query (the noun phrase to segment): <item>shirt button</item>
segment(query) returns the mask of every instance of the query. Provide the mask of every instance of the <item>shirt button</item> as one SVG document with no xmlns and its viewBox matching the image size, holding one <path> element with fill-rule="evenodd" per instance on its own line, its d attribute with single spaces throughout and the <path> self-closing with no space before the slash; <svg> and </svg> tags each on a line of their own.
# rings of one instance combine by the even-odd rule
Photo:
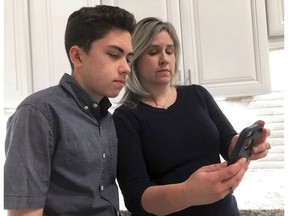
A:
<svg viewBox="0 0 288 216">
<path fill-rule="evenodd" d="M 88 106 L 84 106 L 84 109 L 87 110 L 90 108 Z"/>
<path fill-rule="evenodd" d="M 102 191 L 104 190 L 104 186 L 101 185 L 100 188 L 101 192 Z"/>
<path fill-rule="evenodd" d="M 95 102 L 93 105 L 94 108 L 97 108 L 98 106 L 97 102 L 96 104 Z"/>
<path fill-rule="evenodd" d="M 106 154 L 104 152 L 102 155 L 103 160 L 104 159 L 106 158 Z"/>
</svg>

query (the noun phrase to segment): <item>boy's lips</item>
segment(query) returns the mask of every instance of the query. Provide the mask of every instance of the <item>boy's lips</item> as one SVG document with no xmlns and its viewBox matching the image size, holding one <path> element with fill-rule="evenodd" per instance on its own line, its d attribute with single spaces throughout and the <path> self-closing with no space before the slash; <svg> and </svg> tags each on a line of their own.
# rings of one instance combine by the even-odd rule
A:
<svg viewBox="0 0 288 216">
<path fill-rule="evenodd" d="M 114 84 L 115 83 L 120 86 L 123 87 L 125 85 L 126 81 L 121 79 L 117 79 L 119 80 L 114 80 Z"/>
</svg>

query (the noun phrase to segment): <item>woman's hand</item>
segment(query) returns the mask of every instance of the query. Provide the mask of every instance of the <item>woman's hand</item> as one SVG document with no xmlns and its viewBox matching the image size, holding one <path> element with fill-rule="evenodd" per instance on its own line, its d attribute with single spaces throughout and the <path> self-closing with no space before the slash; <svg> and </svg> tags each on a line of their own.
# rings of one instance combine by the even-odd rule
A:
<svg viewBox="0 0 288 216">
<path fill-rule="evenodd" d="M 267 137 L 270 136 L 270 130 L 267 128 L 263 128 L 262 131 L 262 133 L 258 141 L 252 148 L 252 150 L 249 160 L 255 160 L 266 157 L 267 156 L 268 152 L 271 147 L 268 141 L 267 142 Z M 239 137 L 239 133 L 232 138 L 232 139 L 231 143 L 229 147 L 229 151 L 228 154 L 230 158 L 232 152 Z M 257 123 L 264 125 L 265 123 L 264 121 L 260 120 L 258 120 Z"/>
<path fill-rule="evenodd" d="M 267 136 L 268 138 L 270 135 L 270 130 L 266 128 L 264 128 L 263 127 L 261 136 L 260 138 L 255 146 L 253 146 L 251 155 L 249 159 L 251 160 L 255 160 L 266 157 L 270 148 L 271 148 L 270 144 L 267 140 Z M 257 121 L 259 122 L 263 124 L 265 123 L 262 121 Z"/>
<path fill-rule="evenodd" d="M 235 163 L 229 166 L 228 166 L 227 162 L 220 163 L 204 166 L 195 171 L 187 180 L 181 183 L 162 185 L 149 186 L 144 192 L 141 199 L 142 207 L 148 212 L 157 215 L 166 215 L 177 212 L 192 206 L 209 204 L 220 200 L 235 190 L 241 181 L 248 167 L 249 162 L 245 158 L 241 158 Z"/>
<path fill-rule="evenodd" d="M 190 205 L 203 205 L 213 203 L 217 201 L 222 199 L 230 193 L 232 193 L 237 187 L 241 181 L 245 173 L 248 168 L 249 163 L 245 158 L 241 158 L 235 163 L 227 167 L 227 162 L 216 164 L 206 166 L 202 167 L 192 174 L 183 184 L 183 193 L 185 197 L 190 203 Z"/>
</svg>

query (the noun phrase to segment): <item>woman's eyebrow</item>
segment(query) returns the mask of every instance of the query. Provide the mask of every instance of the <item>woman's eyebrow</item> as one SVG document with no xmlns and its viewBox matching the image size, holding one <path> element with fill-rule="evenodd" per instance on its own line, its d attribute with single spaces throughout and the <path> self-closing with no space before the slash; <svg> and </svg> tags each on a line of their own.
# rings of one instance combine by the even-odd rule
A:
<svg viewBox="0 0 288 216">
<path fill-rule="evenodd" d="M 159 45 L 153 44 L 148 47 L 149 48 L 157 48 L 162 46 Z M 166 47 L 171 48 L 175 47 L 174 46 L 174 44 L 169 44 L 171 45 L 166 45 Z"/>
</svg>

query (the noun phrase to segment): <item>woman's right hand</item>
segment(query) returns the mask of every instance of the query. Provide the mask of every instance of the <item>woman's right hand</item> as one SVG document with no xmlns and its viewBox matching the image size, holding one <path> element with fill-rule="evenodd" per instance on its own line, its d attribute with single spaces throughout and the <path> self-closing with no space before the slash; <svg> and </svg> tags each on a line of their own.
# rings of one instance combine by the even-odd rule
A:
<svg viewBox="0 0 288 216">
<path fill-rule="evenodd" d="M 164 185 L 157 185 L 148 187 L 143 193 L 141 201 L 143 208 L 148 212 L 157 215 L 166 215 L 183 210 L 184 209 L 192 206 L 210 204 L 222 199 L 234 190 L 235 190 L 241 181 L 248 167 L 249 163 L 245 158 L 241 158 L 235 163 L 229 166 L 228 166 L 226 162 L 204 166 L 200 168 L 195 172 L 185 181 L 181 183 Z"/>
<path fill-rule="evenodd" d="M 204 166 L 200 168 L 195 172 L 183 183 L 182 187 L 185 198 L 191 205 L 203 205 L 213 203 L 224 198 L 224 197 L 235 190 L 241 181 L 245 173 L 248 168 L 249 163 L 246 158 L 241 158 L 235 163 L 229 166 L 228 166 L 226 162 Z"/>
</svg>

